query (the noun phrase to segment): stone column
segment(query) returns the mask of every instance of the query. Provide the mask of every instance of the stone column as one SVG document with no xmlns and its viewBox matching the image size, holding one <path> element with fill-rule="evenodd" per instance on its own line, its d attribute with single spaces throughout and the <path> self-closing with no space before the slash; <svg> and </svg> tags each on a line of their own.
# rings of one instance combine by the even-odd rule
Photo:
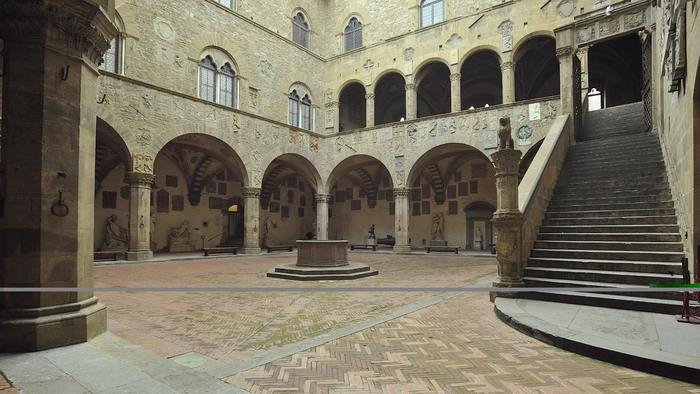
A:
<svg viewBox="0 0 700 394">
<path fill-rule="evenodd" d="M 150 202 L 151 186 L 155 180 L 155 175 L 149 173 L 127 172 L 126 177 L 130 186 L 129 237 L 129 247 L 126 253 L 126 259 L 130 261 L 138 261 L 151 260 L 154 254 L 150 248 L 150 227 L 151 223 L 150 212 Z"/>
<path fill-rule="evenodd" d="M 508 147 L 499 150 L 491 155 L 495 168 L 498 207 L 491 221 L 496 231 L 497 238 L 496 245 L 496 257 L 498 261 L 498 276 L 497 281 L 493 283 L 493 287 L 519 287 L 524 286 L 523 280 L 524 264 L 521 258 L 521 230 L 524 220 L 518 206 L 518 170 L 522 152 Z M 509 118 L 502 118 L 499 136 L 504 129 L 511 135 Z M 516 297 L 518 293 L 506 292 L 492 292 L 491 296 L 492 300 L 497 296 Z M 504 127 L 504 119 L 508 120 Z"/>
<path fill-rule="evenodd" d="M 450 75 L 451 87 L 451 111 L 452 113 L 461 111 L 461 73 L 454 73 Z"/>
<path fill-rule="evenodd" d="M 317 210 L 316 229 L 317 233 L 316 240 L 328 240 L 328 207 L 331 196 L 330 194 L 316 194 L 315 199 L 317 203 Z"/>
<path fill-rule="evenodd" d="M 41 1 L 3 0 L 0 4 L 0 37 L 3 41 L 3 79 L 1 168 L 3 179 L 4 213 L 0 220 L 0 288 L 41 287 L 67 288 L 65 292 L 0 292 L 0 352 L 17 351 L 34 351 L 84 342 L 106 330 L 106 309 L 90 290 L 93 286 L 95 156 L 97 66 L 117 31 L 104 12 L 96 3 L 89 1 L 45 0 Z"/>
<path fill-rule="evenodd" d="M 502 78 L 502 86 L 503 104 L 509 104 L 515 102 L 515 62 L 511 61 L 506 61 L 501 64 Z"/>
<path fill-rule="evenodd" d="M 260 245 L 260 231 L 261 226 L 260 221 L 260 199 L 261 189 L 253 187 L 242 187 L 242 193 L 244 200 L 244 245 L 242 251 L 245 254 L 260 254 L 261 250 Z"/>
<path fill-rule="evenodd" d="M 377 96 L 373 93 L 368 93 L 365 95 L 366 101 L 366 127 L 371 127 L 375 125 L 375 98 Z"/>
<path fill-rule="evenodd" d="M 393 249 L 396 253 L 411 253 L 411 248 L 409 240 L 409 222 L 410 218 L 409 207 L 409 201 L 410 189 L 402 188 L 397 188 L 393 190 L 395 203 L 395 234 L 396 242 Z"/>
<path fill-rule="evenodd" d="M 417 86 L 412 83 L 405 84 L 406 96 L 406 120 L 413 120 L 417 118 Z"/>
<path fill-rule="evenodd" d="M 325 104 L 326 122 L 326 129 L 336 133 L 340 131 L 339 124 L 340 126 L 339 113 L 339 102 L 329 102 Z"/>
</svg>

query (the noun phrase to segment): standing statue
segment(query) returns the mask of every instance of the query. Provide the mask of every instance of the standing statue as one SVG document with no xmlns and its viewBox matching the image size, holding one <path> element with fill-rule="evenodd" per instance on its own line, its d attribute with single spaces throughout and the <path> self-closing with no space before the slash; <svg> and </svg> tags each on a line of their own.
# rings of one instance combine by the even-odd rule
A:
<svg viewBox="0 0 700 394">
<path fill-rule="evenodd" d="M 189 225 L 189 221 L 185 220 L 181 225 L 172 228 L 170 238 L 170 246 L 177 245 L 189 245 L 190 236 Z"/>
<path fill-rule="evenodd" d="M 499 120 L 500 126 L 498 132 L 499 145 L 498 143 L 499 149 L 514 149 L 514 141 L 511 135 L 510 117 L 504 117 Z"/>
<path fill-rule="evenodd" d="M 269 215 L 263 224 L 263 246 L 268 247 L 266 246 L 271 246 L 270 244 L 272 241 L 271 234 L 272 230 L 274 227 L 274 223 L 270 216 Z"/>
<path fill-rule="evenodd" d="M 444 216 L 442 212 L 433 214 L 433 222 L 431 230 L 432 238 L 434 240 L 444 240 Z"/>
<path fill-rule="evenodd" d="M 374 239 L 376 238 L 375 233 L 375 224 L 372 224 L 369 229 L 368 234 L 369 232 L 369 239 Z"/>
<path fill-rule="evenodd" d="M 107 222 L 105 240 L 101 250 L 122 249 L 128 247 L 129 235 L 128 229 L 121 227 L 117 215 L 113 214 L 109 218 Z"/>
<path fill-rule="evenodd" d="M 151 213 L 150 217 L 151 221 L 149 232 L 150 232 L 150 242 L 153 242 L 154 235 L 156 230 L 156 217 L 155 213 Z"/>
</svg>

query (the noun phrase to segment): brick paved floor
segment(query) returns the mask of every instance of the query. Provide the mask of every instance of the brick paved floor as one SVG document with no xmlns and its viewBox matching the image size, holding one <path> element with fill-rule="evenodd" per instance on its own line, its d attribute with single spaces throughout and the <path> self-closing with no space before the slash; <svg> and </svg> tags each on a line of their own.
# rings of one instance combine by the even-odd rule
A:
<svg viewBox="0 0 700 394">
<path fill-rule="evenodd" d="M 346 287 L 463 287 L 494 277 L 496 269 L 495 259 L 420 255 L 403 256 L 361 252 L 350 254 L 350 260 L 367 263 L 380 271 L 380 275 L 355 281 L 307 283 L 266 278 L 266 271 L 278 264 L 295 262 L 295 255 L 282 255 L 95 267 L 95 287 L 239 287 L 300 288 L 299 292 L 104 292 L 96 294 L 108 308 L 108 329 L 114 333 L 164 357 L 174 357 L 195 352 L 215 360 L 205 368 L 214 368 L 382 315 L 398 308 L 434 298 L 438 292 L 308 292 L 303 288 Z M 487 293 L 468 293 L 316 347 L 228 377 L 226 381 L 255 393 L 287 392 L 336 393 L 385 392 L 392 393 L 531 392 L 535 393 L 602 392 L 687 392 L 700 393 L 700 387 L 626 369 L 565 352 L 528 337 L 505 325 L 496 318 Z"/>
<path fill-rule="evenodd" d="M 17 394 L 20 392 L 15 388 L 10 385 L 10 384 L 2 374 L 0 374 L 0 394 Z"/>
</svg>

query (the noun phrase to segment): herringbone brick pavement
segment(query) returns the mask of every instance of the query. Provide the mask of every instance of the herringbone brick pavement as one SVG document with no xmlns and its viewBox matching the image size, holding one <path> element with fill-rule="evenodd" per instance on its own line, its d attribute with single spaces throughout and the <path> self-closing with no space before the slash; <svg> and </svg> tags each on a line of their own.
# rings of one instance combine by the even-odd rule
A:
<svg viewBox="0 0 700 394">
<path fill-rule="evenodd" d="M 483 293 L 467 293 L 439 304 L 308 350 L 229 377 L 228 382 L 254 393 L 298 392 L 311 393 L 586 393 L 700 393 L 700 387 L 639 372 L 569 353 L 542 343 L 506 326 L 495 317 L 487 295 Z"/>
</svg>

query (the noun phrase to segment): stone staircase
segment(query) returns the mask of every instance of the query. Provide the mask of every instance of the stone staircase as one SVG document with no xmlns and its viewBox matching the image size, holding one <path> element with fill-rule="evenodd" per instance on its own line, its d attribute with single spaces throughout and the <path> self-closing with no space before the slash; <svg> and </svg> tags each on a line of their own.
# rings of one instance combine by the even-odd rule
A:
<svg viewBox="0 0 700 394">
<path fill-rule="evenodd" d="M 526 268 L 524 280 L 528 287 L 643 287 L 656 283 L 682 283 L 681 259 L 684 255 L 673 202 L 667 179 L 658 137 L 645 131 L 642 102 L 588 113 L 583 134 L 583 140 L 570 148 Z M 526 298 L 671 314 L 681 312 L 681 292 L 638 292 L 630 291 L 605 293 L 565 292 L 535 292 L 520 295 Z"/>
</svg>

